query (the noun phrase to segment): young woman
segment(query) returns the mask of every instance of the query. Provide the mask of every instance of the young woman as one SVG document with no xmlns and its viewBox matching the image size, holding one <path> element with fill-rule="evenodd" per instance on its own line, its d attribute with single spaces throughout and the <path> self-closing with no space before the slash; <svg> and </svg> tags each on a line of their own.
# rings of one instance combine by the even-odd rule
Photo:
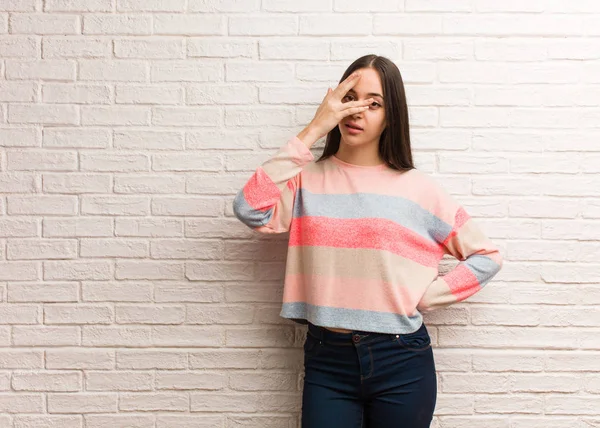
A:
<svg viewBox="0 0 600 428">
<path fill-rule="evenodd" d="M 459 203 L 430 176 L 414 168 L 411 151 L 407 103 L 401 75 L 395 64 L 385 57 L 366 55 L 351 64 L 334 90 L 329 89 L 310 124 L 259 167 L 234 199 L 233 206 L 236 217 L 256 231 L 266 233 L 290 232 L 281 316 L 308 326 L 304 349 L 305 371 L 302 410 L 302 428 L 424 428 L 430 426 L 436 402 L 437 384 L 431 340 L 421 314 L 464 300 L 477 292 L 502 268 L 502 258 L 498 250 Z M 438 265 L 444 254 L 450 254 L 462 261 L 444 277 L 438 275 Z M 314 142 L 327 135 L 323 156 L 315 161 L 310 149 Z"/>
</svg>

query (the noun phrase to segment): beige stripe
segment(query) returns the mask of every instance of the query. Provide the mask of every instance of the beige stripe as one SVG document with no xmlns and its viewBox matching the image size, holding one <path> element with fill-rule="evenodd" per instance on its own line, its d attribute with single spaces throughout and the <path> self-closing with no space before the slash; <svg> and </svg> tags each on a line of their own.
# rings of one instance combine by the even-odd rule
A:
<svg viewBox="0 0 600 428">
<path fill-rule="evenodd" d="M 485 255 L 499 251 L 492 241 L 485 235 L 476 221 L 472 217 L 463 224 L 463 226 L 457 231 L 457 235 L 453 236 L 446 244 L 448 248 L 449 253 L 461 261 L 475 253 L 482 255 Z"/>
<path fill-rule="evenodd" d="M 329 277 L 347 277 L 357 279 L 379 280 L 396 284 L 409 289 L 414 285 L 428 286 L 438 274 L 439 270 L 424 266 L 405 258 L 386 251 L 366 249 L 356 249 L 316 246 L 292 246 L 288 250 L 286 274 L 294 275 L 298 274 L 313 275 L 319 275 Z"/>
</svg>

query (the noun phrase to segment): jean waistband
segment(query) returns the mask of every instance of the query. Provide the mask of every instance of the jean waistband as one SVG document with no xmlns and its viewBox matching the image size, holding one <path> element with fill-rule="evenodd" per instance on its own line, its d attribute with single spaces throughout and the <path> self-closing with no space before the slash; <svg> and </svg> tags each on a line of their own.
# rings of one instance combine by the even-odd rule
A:
<svg viewBox="0 0 600 428">
<path fill-rule="evenodd" d="M 353 330 L 349 333 L 335 332 L 324 327 L 318 326 L 312 323 L 308 322 L 308 329 L 307 333 L 320 340 L 330 342 L 350 342 L 376 342 L 382 340 L 390 340 L 397 337 L 399 335 L 388 333 L 373 332 L 358 330 Z"/>
</svg>

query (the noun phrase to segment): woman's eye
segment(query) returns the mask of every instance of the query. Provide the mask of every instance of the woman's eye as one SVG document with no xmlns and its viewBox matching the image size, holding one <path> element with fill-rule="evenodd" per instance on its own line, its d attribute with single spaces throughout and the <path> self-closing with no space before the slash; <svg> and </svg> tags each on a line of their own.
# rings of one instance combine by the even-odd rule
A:
<svg viewBox="0 0 600 428">
<path fill-rule="evenodd" d="M 370 107 L 381 107 L 381 105 L 375 101 L 370 104 Z M 347 95 L 342 98 L 342 101 L 346 99 L 348 99 L 352 100 L 353 98 L 352 96 L 348 95 Z"/>
</svg>

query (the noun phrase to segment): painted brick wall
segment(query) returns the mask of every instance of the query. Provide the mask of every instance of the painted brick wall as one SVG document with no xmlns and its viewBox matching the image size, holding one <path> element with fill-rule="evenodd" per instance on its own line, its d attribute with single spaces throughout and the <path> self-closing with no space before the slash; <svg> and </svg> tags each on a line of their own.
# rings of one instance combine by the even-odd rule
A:
<svg viewBox="0 0 600 428">
<path fill-rule="evenodd" d="M 302 345 L 305 329 L 278 317 L 287 235 L 259 236 L 240 223 L 232 213 L 231 200 L 259 164 L 308 123 L 329 86 L 335 87 L 345 67 L 362 54 L 377 53 L 396 61 L 403 74 L 411 110 L 412 140 L 418 167 L 436 176 L 478 219 L 490 237 L 502 247 L 506 265 L 485 290 L 461 304 L 427 316 L 439 378 L 435 428 L 580 428 L 600 425 L 600 3 L 592 0 L 497 1 L 493 0 L 302 0 L 0 0 L 0 427 L 33 428 L 298 427 L 302 379 Z M 455 262 L 444 259 L 442 272 Z"/>
</svg>

